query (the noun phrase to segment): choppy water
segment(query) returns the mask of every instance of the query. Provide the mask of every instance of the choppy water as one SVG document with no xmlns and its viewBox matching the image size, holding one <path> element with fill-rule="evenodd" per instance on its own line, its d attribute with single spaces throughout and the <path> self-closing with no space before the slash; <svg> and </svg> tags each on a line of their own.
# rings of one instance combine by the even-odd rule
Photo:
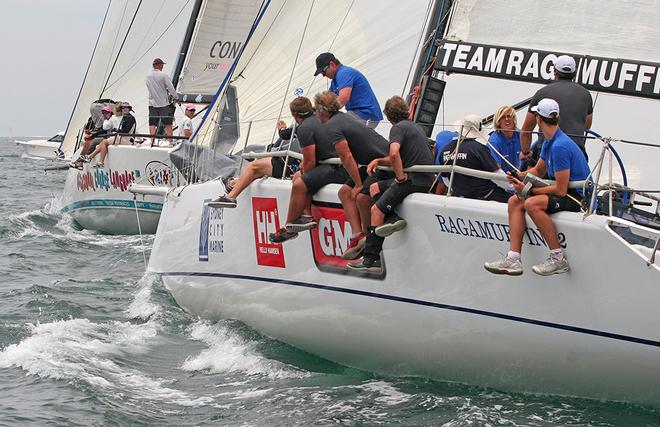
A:
<svg viewBox="0 0 660 427">
<path fill-rule="evenodd" d="M 72 222 L 58 213 L 58 197 L 64 182 L 64 172 L 44 174 L 43 169 L 47 162 L 20 158 L 18 149 L 5 141 L 0 141 L 0 425 L 332 425 L 505 425 L 660 425 L 660 411 L 637 406 L 566 398 L 512 394 L 475 387 L 407 378 L 390 378 L 341 366 L 265 337 L 236 321 L 207 322 L 183 312 L 167 293 L 158 277 L 144 275 L 141 238 L 134 236 L 105 236 L 77 229 Z M 154 238 L 148 236 L 143 243 L 147 254 Z"/>
</svg>

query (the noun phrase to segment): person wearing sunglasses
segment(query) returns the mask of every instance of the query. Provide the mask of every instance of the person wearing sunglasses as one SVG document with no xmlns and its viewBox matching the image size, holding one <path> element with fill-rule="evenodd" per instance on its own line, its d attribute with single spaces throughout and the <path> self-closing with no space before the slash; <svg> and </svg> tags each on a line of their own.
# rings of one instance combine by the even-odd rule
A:
<svg viewBox="0 0 660 427">
<path fill-rule="evenodd" d="M 330 91 L 336 94 L 341 105 L 352 116 L 371 128 L 375 128 L 383 118 L 382 112 L 377 99 L 366 77 L 359 71 L 354 68 L 344 65 L 330 52 L 326 52 L 320 54 L 316 59 L 316 69 L 314 77 L 320 74 L 331 80 Z"/>
</svg>

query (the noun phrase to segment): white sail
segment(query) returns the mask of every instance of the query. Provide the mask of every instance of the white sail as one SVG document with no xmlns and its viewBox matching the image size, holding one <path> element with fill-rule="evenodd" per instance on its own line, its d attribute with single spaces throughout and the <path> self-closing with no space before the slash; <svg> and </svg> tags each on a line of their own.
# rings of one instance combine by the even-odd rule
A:
<svg viewBox="0 0 660 427">
<path fill-rule="evenodd" d="M 262 0 L 209 0 L 204 3 L 197 19 L 196 26 L 179 80 L 177 90 L 182 96 L 182 100 L 199 102 L 208 101 L 215 93 L 229 71 L 240 50 L 255 19 L 257 12 L 262 4 Z"/>
<path fill-rule="evenodd" d="M 148 105 L 148 95 L 145 83 L 145 76 L 150 72 L 153 59 L 160 56 L 167 64 L 164 72 L 172 73 L 194 2 L 190 0 L 178 0 L 174 1 L 162 0 L 113 0 L 110 4 L 99 38 L 96 48 L 69 123 L 62 148 L 67 158 L 71 156 L 75 148 L 77 138 L 89 116 L 90 103 L 100 98 L 110 98 L 117 101 L 129 101 L 134 109 L 137 122 L 137 132 L 142 133 L 147 131 Z"/>
<path fill-rule="evenodd" d="M 249 131 L 249 144 L 269 144 L 272 140 L 277 119 L 281 117 L 290 122 L 288 104 L 298 93 L 311 98 L 329 87 L 329 80 L 321 76 L 314 77 L 316 55 L 330 50 L 342 63 L 357 69 L 367 77 L 381 105 L 391 96 L 405 94 L 410 84 L 409 71 L 415 61 L 432 2 L 425 0 L 394 2 L 388 5 L 387 13 L 377 13 L 374 2 L 365 0 L 315 0 L 271 1 L 260 24 L 240 60 L 232 79 L 238 95 L 241 138 L 235 148 L 242 149 Z M 388 126 L 383 123 L 376 130 L 387 133 Z M 211 132 L 199 132 L 202 139 Z"/>
</svg>

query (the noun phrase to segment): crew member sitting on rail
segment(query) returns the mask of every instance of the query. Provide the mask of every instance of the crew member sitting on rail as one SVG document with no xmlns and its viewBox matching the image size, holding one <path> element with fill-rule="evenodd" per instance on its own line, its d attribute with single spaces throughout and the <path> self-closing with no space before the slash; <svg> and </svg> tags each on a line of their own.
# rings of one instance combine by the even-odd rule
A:
<svg viewBox="0 0 660 427">
<path fill-rule="evenodd" d="M 110 104 L 106 104 L 101 109 L 102 124 L 100 128 L 86 134 L 81 154 L 77 160 L 69 164 L 70 167 L 81 169 L 83 168 L 83 163 L 88 163 L 92 159 L 89 155 L 95 151 L 97 147 L 103 140 L 103 138 L 99 136 L 109 132 L 116 128 L 118 126 L 120 118 L 113 114 L 113 109 Z"/>
<path fill-rule="evenodd" d="M 444 147 L 441 157 L 442 165 L 454 165 L 481 171 L 492 172 L 500 171 L 499 167 L 493 158 L 487 146 L 475 140 L 481 136 L 481 120 L 475 115 L 468 115 L 462 120 L 455 123 L 457 130 L 462 134 Z M 436 193 L 441 194 L 447 193 L 455 196 L 483 200 L 507 202 L 511 194 L 501 186 L 492 180 L 454 172 L 452 179 L 450 172 L 442 172 L 445 183 L 439 181 Z M 450 189 L 444 188 L 452 184 Z"/>
<path fill-rule="evenodd" d="M 370 185 L 370 193 L 375 203 L 371 209 L 371 224 L 368 230 L 363 258 L 359 261 L 347 264 L 349 268 L 356 270 L 377 272 L 381 270 L 380 255 L 385 237 L 404 228 L 406 223 L 394 210 L 409 194 L 417 192 L 429 192 L 435 180 L 435 174 L 427 172 L 404 172 L 404 169 L 414 165 L 433 165 L 434 161 L 432 153 L 429 149 L 425 132 L 409 120 L 409 107 L 401 97 L 395 95 L 386 102 L 384 111 L 387 118 L 392 124 L 389 137 L 389 156 L 373 160 L 368 166 L 367 171 L 371 176 L 379 165 L 392 166 L 396 178 L 385 180 L 380 180 Z"/>
<path fill-rule="evenodd" d="M 518 193 L 509 199 L 508 203 L 510 238 L 510 249 L 505 258 L 492 262 L 487 262 L 483 265 L 488 271 L 498 274 L 521 275 L 523 271 L 521 260 L 522 242 L 526 227 L 525 212 L 529 215 L 545 240 L 550 250 L 550 256 L 546 261 L 531 268 L 534 272 L 541 275 L 548 275 L 569 272 L 569 265 L 558 240 L 556 229 L 549 214 L 564 210 L 576 212 L 581 209 L 581 200 L 584 195 L 581 189 L 568 190 L 569 181 L 587 180 L 590 172 L 588 164 L 581 150 L 559 127 L 559 104 L 550 98 L 543 98 L 532 110 L 536 116 L 536 123 L 546 139 L 537 165 L 516 177 L 510 174 L 508 178 Z M 542 176 L 547 172 L 551 179 L 557 180 L 555 184 L 544 186 L 534 186 L 521 180 L 527 175 Z"/>
<path fill-rule="evenodd" d="M 184 105 L 184 110 L 185 118 L 183 119 L 179 128 L 179 132 L 180 136 L 183 136 L 187 138 L 191 137 L 193 133 L 193 123 L 192 119 L 194 118 L 196 112 L 196 108 L 194 104 L 189 103 Z"/>
<path fill-rule="evenodd" d="M 493 121 L 495 129 L 489 136 L 489 149 L 499 167 L 505 172 L 509 172 L 513 170 L 511 166 L 512 165 L 519 169 L 520 160 L 519 158 L 521 150 L 520 132 L 517 128 L 516 112 L 511 106 L 502 106 L 495 112 Z"/>
<path fill-rule="evenodd" d="M 291 101 L 290 107 L 291 113 L 298 125 L 296 132 L 301 148 L 303 157 L 301 170 L 294 175 L 287 217 L 286 226 L 269 236 L 271 242 L 278 243 L 297 237 L 298 233 L 316 227 L 316 223 L 311 216 L 302 214 L 305 210 L 309 211 L 312 196 L 328 183 L 343 184 L 348 178 L 346 171 L 340 164 L 318 164 L 319 161 L 337 157 L 335 150 L 328 136 L 326 127 L 314 113 L 312 105 L 308 98 L 300 96 Z"/>
<path fill-rule="evenodd" d="M 223 178 L 223 183 L 227 194 L 222 195 L 208 203 L 208 206 L 215 208 L 237 208 L 237 198 L 242 192 L 246 188 L 254 181 L 259 178 L 264 177 L 286 178 L 291 176 L 299 169 L 299 160 L 288 157 L 288 161 L 281 157 L 264 158 L 256 159 L 248 164 L 237 179 L 233 180 Z M 279 140 L 275 142 L 269 151 L 281 151 L 285 150 L 287 145 L 292 152 L 299 152 L 300 148 L 296 137 L 292 137 L 292 128 L 287 128 L 286 123 L 280 120 L 277 125 L 279 134 Z M 292 141 L 285 143 L 284 141 Z"/>
<path fill-rule="evenodd" d="M 132 108 L 129 102 L 122 102 L 119 109 L 115 114 L 111 120 L 112 129 L 107 132 L 107 133 L 115 131 L 122 134 L 127 134 L 135 133 L 136 127 L 136 122 L 135 117 L 131 114 Z M 103 139 L 89 157 L 90 162 L 100 152 L 100 161 L 93 167 L 103 168 L 105 159 L 108 153 L 108 145 L 124 145 L 133 144 L 133 137 L 126 135 L 119 136 L 111 136 Z"/>
<path fill-rule="evenodd" d="M 351 226 L 352 234 L 347 250 L 341 255 L 342 259 L 356 259 L 363 250 L 366 239 L 366 231 L 370 224 L 370 214 L 372 201 L 369 195 L 369 186 L 380 179 L 394 178 L 391 172 L 376 171 L 370 177 L 367 173 L 367 166 L 372 160 L 387 156 L 388 141 L 372 129 L 354 119 L 347 114 L 340 111 L 341 105 L 336 94 L 329 92 L 323 92 L 315 96 L 315 107 L 316 113 L 321 121 L 326 124 L 328 135 L 347 173 L 350 177 L 340 189 L 338 195 L 343 207 L 347 218 Z"/>
</svg>

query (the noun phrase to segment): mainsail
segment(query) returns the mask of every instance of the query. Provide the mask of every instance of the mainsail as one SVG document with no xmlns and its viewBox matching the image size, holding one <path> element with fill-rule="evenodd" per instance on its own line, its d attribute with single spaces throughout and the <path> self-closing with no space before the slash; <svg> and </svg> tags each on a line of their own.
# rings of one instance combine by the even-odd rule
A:
<svg viewBox="0 0 660 427">
<path fill-rule="evenodd" d="M 73 154 L 78 137 L 90 114 L 89 109 L 91 102 L 101 98 L 109 98 L 121 101 L 129 101 L 134 108 L 139 132 L 145 132 L 147 128 L 148 106 L 148 96 L 145 84 L 145 75 L 150 72 L 152 60 L 156 57 L 160 57 L 173 69 L 194 2 L 190 0 L 169 1 L 165 0 L 114 0 L 110 3 L 100 35 L 76 104 L 70 118 L 62 148 L 67 158 Z"/>
<path fill-rule="evenodd" d="M 392 95 L 405 95 L 410 85 L 410 71 L 417 58 L 422 37 L 428 21 L 433 2 L 428 0 L 393 2 L 385 9 L 375 7 L 371 0 L 315 0 L 272 0 L 259 25 L 240 59 L 231 80 L 237 92 L 240 127 L 240 137 L 234 151 L 242 149 L 245 144 L 268 144 L 275 138 L 274 130 L 278 119 L 291 120 L 287 105 L 295 96 L 302 95 L 312 98 L 317 93 L 328 89 L 329 81 L 321 76 L 314 77 L 315 59 L 320 52 L 332 51 L 342 63 L 357 68 L 368 78 L 381 105 Z M 198 135 L 201 142 L 212 137 L 213 129 L 202 127 Z M 221 125 L 214 113 L 206 120 Z M 388 126 L 383 123 L 377 129 L 381 132 L 387 132 Z"/>
<path fill-rule="evenodd" d="M 180 99 L 191 102 L 204 103 L 210 102 L 218 87 L 225 77 L 238 54 L 254 21 L 256 13 L 262 4 L 262 0 L 206 0 L 202 6 L 179 79 L 177 90 Z"/>
</svg>

